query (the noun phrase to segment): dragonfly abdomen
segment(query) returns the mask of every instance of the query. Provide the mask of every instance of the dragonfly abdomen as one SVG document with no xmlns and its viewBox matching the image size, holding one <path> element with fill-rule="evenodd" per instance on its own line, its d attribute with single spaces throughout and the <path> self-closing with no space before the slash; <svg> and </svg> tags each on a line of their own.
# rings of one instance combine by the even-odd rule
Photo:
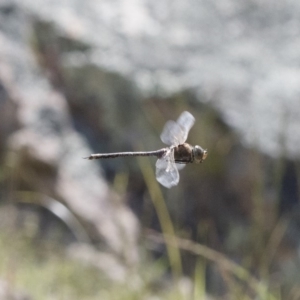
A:
<svg viewBox="0 0 300 300">
<path fill-rule="evenodd" d="M 166 153 L 167 149 L 165 148 L 159 150 L 153 151 L 128 152 L 124 152 L 106 153 L 92 154 L 88 157 L 85 158 L 91 160 L 96 159 L 104 159 L 121 157 L 138 156 L 155 156 L 159 158 L 160 158 Z"/>
</svg>

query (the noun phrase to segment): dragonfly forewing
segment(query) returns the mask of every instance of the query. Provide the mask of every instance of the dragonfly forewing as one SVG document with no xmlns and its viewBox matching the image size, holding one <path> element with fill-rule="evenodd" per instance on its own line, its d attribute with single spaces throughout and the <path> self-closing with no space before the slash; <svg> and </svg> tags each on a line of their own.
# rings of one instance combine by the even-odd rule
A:
<svg viewBox="0 0 300 300">
<path fill-rule="evenodd" d="M 160 137 L 163 142 L 168 145 L 173 145 L 178 146 L 176 145 L 182 144 L 186 141 L 188 134 L 189 131 L 193 125 L 195 121 L 194 117 L 188 112 L 184 111 L 180 116 L 177 121 L 177 122 L 172 121 L 168 121 L 165 125 L 163 129 L 162 133 Z"/>
<path fill-rule="evenodd" d="M 193 126 L 195 122 L 195 118 L 189 112 L 185 111 L 178 117 L 177 123 L 181 129 L 180 144 L 183 144 L 186 140 L 189 132 L 192 126 Z"/>
<path fill-rule="evenodd" d="M 165 125 L 162 132 L 160 136 L 161 140 L 167 145 L 174 145 L 176 146 L 180 144 L 181 136 L 183 137 L 183 135 L 181 132 L 182 130 L 178 124 L 174 121 L 168 121 Z"/>
<path fill-rule="evenodd" d="M 183 169 L 186 165 L 187 164 L 180 163 L 176 163 L 176 166 L 179 171 Z"/>
</svg>

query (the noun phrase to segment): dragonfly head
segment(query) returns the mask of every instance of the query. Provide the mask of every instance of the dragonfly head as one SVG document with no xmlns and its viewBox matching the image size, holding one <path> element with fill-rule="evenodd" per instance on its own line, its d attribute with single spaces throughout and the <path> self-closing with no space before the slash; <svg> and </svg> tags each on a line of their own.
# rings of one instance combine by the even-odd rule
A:
<svg viewBox="0 0 300 300">
<path fill-rule="evenodd" d="M 194 151 L 194 161 L 197 163 L 202 163 L 206 158 L 208 154 L 207 150 L 205 150 L 201 147 L 197 145 L 194 148 L 193 153 Z"/>
</svg>

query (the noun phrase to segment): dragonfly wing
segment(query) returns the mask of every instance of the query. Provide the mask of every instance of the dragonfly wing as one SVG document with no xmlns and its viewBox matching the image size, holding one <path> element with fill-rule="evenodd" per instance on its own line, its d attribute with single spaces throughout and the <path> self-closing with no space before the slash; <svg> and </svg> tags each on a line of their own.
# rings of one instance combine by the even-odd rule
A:
<svg viewBox="0 0 300 300">
<path fill-rule="evenodd" d="M 188 112 L 186 111 L 179 116 L 177 122 L 172 121 L 168 121 L 165 125 L 163 129 L 162 133 L 160 137 L 163 142 L 168 145 L 174 145 L 176 146 L 180 144 L 183 144 L 186 140 L 190 129 L 193 125 L 195 121 L 194 117 Z"/>
<path fill-rule="evenodd" d="M 189 132 L 192 126 L 194 125 L 195 119 L 192 114 L 186 111 L 184 111 L 179 117 L 177 121 L 177 123 L 181 129 L 180 131 L 180 135 L 178 135 L 179 143 L 180 144 L 184 143 L 186 140 Z"/>
<path fill-rule="evenodd" d="M 181 127 L 174 121 L 168 121 L 165 125 L 161 134 L 160 137 L 163 142 L 168 145 L 176 145 L 176 146 L 180 144 L 179 142 L 178 135 L 181 135 L 181 131 L 182 131 Z"/>
<path fill-rule="evenodd" d="M 156 165 L 156 175 L 157 181 L 167 188 L 171 188 L 173 186 L 177 185 L 179 181 L 179 174 L 174 159 L 174 154 L 172 150 L 170 153 L 161 158 L 157 160 Z"/>
<path fill-rule="evenodd" d="M 186 165 L 187 164 L 183 164 L 179 163 L 180 164 L 176 163 L 176 166 L 179 171 L 183 169 Z"/>
</svg>

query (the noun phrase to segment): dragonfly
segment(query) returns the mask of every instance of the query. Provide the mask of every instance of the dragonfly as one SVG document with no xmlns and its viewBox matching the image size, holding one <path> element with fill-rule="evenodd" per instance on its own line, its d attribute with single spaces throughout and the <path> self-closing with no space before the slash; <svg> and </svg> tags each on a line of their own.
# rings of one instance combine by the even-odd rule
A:
<svg viewBox="0 0 300 300">
<path fill-rule="evenodd" d="M 208 152 L 198 145 L 194 146 L 187 143 L 186 142 L 188 134 L 191 128 L 195 124 L 195 119 L 191 113 L 184 111 L 179 117 L 176 122 L 171 120 L 166 123 L 160 136 L 161 139 L 168 147 L 153 151 L 145 151 L 106 153 L 91 154 L 91 155 L 84 158 L 90 160 L 134 156 L 156 156 L 158 159 L 156 163 L 156 178 L 159 183 L 168 188 L 175 186 L 179 183 L 179 174 L 178 169 L 182 169 L 187 163 L 201 163 L 206 159 Z"/>
</svg>

